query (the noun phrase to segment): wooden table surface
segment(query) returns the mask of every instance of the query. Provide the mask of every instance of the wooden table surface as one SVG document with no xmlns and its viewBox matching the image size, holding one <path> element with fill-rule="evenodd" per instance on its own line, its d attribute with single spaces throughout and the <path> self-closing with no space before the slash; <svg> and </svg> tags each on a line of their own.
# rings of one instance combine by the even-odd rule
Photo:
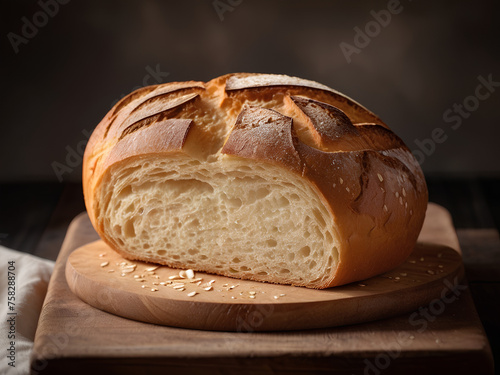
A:
<svg viewBox="0 0 500 375">
<path fill-rule="evenodd" d="M 466 275 L 469 285 L 469 290 L 490 343 L 495 361 L 499 364 L 500 352 L 500 258 L 500 242 L 498 232 L 500 224 L 500 199 L 498 195 L 500 188 L 500 179 L 484 179 L 427 177 L 431 200 L 447 208 L 452 215 L 462 250 Z M 56 259 L 69 224 L 76 215 L 84 210 L 80 184 L 20 183 L 18 184 L 0 184 L 0 244 L 9 247 L 49 259 Z M 304 360 L 304 365 L 313 371 L 315 360 Z M 247 366 L 252 365 L 251 361 L 238 361 L 233 366 Z M 426 363 L 415 363 L 416 368 L 424 368 Z M 271 373 L 269 368 L 263 368 L 261 372 Z M 243 367 L 239 373 L 246 373 Z M 280 359 L 275 360 L 280 364 Z"/>
</svg>

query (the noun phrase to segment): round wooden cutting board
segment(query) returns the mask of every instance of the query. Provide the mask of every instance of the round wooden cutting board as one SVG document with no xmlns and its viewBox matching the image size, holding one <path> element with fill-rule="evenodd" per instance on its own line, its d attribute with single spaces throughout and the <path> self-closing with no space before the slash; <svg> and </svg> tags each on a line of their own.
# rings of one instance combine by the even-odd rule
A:
<svg viewBox="0 0 500 375">
<path fill-rule="evenodd" d="M 360 282 L 324 290 L 318 290 L 235 279 L 196 272 L 193 279 L 181 278 L 177 269 L 124 259 L 100 240 L 86 245 L 74 251 L 69 257 L 66 268 L 66 277 L 70 288 L 80 299 L 97 308 L 123 317 L 145 322 L 184 328 L 246 332 L 280 330 L 293 330 L 339 326 L 381 319 L 416 310 L 421 306 L 443 304 L 439 299 L 451 293 L 463 275 L 461 256 L 457 251 L 447 246 L 430 243 L 418 243 L 412 255 L 399 267 L 382 275 Z"/>
</svg>

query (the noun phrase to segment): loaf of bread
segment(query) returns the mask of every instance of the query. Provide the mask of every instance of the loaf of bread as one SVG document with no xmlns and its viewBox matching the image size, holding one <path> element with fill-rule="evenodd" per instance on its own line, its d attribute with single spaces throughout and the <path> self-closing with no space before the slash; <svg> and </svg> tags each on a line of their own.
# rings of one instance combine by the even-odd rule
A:
<svg viewBox="0 0 500 375">
<path fill-rule="evenodd" d="M 424 220 L 428 196 L 423 173 L 408 148 L 377 116 L 350 98 L 319 83 L 283 75 L 259 74 L 230 74 L 205 82 L 176 82 L 142 88 L 125 97 L 111 109 L 92 134 L 84 155 L 83 186 L 87 210 L 94 227 L 107 244 L 126 258 L 239 278 L 315 288 L 328 288 L 368 278 L 396 267 L 411 253 Z"/>
</svg>

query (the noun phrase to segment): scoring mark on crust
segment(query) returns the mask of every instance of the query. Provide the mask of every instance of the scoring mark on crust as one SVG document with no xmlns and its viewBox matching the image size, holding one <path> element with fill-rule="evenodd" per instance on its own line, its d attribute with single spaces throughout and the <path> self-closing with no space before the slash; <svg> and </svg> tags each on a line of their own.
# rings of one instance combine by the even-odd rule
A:
<svg viewBox="0 0 500 375">
<path fill-rule="evenodd" d="M 118 114 L 114 114 L 109 122 L 106 127 L 103 137 L 105 139 L 107 136 L 108 135 L 109 131 L 114 123 L 114 122 L 118 116 Z"/>
<path fill-rule="evenodd" d="M 375 123 L 358 123 L 353 125 L 358 131 L 364 142 L 364 146 L 366 149 L 381 150 L 385 150 L 393 148 L 407 148 L 403 141 L 391 130 L 379 124 Z"/>
<path fill-rule="evenodd" d="M 226 91 L 232 91 L 252 88 L 288 86 L 305 87 L 337 93 L 336 91 L 326 86 L 313 81 L 300 78 L 274 74 L 256 74 L 242 77 L 237 75 L 231 76 L 226 83 Z"/>
<path fill-rule="evenodd" d="M 153 91 L 158 87 L 156 84 L 155 86 L 151 86 L 140 88 L 128 95 L 123 98 L 116 104 L 112 113 L 112 115 L 116 115 L 122 109 L 135 100 L 147 95 L 148 94 Z"/>
<path fill-rule="evenodd" d="M 289 104 L 293 103 L 305 116 L 307 125 L 315 140 L 318 145 L 326 147 L 338 142 L 342 138 L 352 136 L 359 136 L 359 132 L 348 117 L 343 111 L 336 107 L 326 103 L 305 97 L 297 96 L 291 96 L 286 99 Z"/>
<path fill-rule="evenodd" d="M 169 105 L 162 106 L 158 106 L 156 113 L 148 114 L 152 112 L 148 107 L 138 111 L 127 119 L 120 127 L 125 127 L 119 139 L 121 140 L 126 136 L 144 127 L 150 126 L 152 123 L 164 120 L 170 111 L 175 110 L 198 97 L 199 93 L 191 93 L 167 102 Z M 143 117 L 147 115 L 147 117 Z"/>
<path fill-rule="evenodd" d="M 163 112 L 168 111 L 193 99 L 188 96 L 199 94 L 206 88 L 202 82 L 175 82 L 169 84 L 150 86 L 139 89 L 128 95 L 117 103 L 111 113 L 111 118 L 106 127 L 103 137 L 106 138 L 111 129 L 115 129 L 111 132 L 115 137 L 118 132 L 125 128 L 129 128 L 125 134 L 121 133 L 119 139 L 135 130 L 132 129 L 140 128 L 137 124 L 149 117 L 151 117 Z M 123 118 L 119 112 L 128 107 L 125 119 L 116 124 L 115 120 L 119 117 Z M 178 102 L 181 98 L 186 98 L 187 96 L 188 100 Z M 134 102 L 139 102 L 133 106 L 128 105 Z M 145 124 L 150 124 L 150 122 L 145 122 Z"/>
<path fill-rule="evenodd" d="M 379 122 L 382 126 L 387 127 L 377 116 L 359 103 L 347 96 L 329 87 L 314 81 L 284 75 L 270 74 L 235 74 L 229 76 L 225 84 L 225 91 L 229 96 L 242 94 L 245 95 L 248 90 L 252 90 L 261 94 L 266 93 L 280 92 L 286 95 L 302 95 L 310 97 L 320 101 L 332 104 L 346 112 L 353 122 Z"/>
<path fill-rule="evenodd" d="M 226 142 L 223 147 L 221 152 L 224 154 L 256 159 L 261 159 L 279 163 L 284 165 L 297 171 L 301 171 L 301 161 L 295 147 L 297 140 L 292 127 L 292 119 L 273 110 L 257 107 L 246 106 L 239 114 Z"/>
<path fill-rule="evenodd" d="M 150 95 L 149 95 L 131 111 L 131 114 L 134 114 L 138 112 L 147 113 L 153 111 L 155 111 L 155 107 L 159 104 L 166 102 L 173 95 L 181 95 L 181 98 L 184 98 L 194 94 L 200 94 L 203 89 L 202 87 L 194 86 L 188 87 L 182 87 L 173 89 L 168 87 L 164 88 L 160 88 Z M 174 103 L 178 98 L 173 99 Z M 183 103 L 181 99 L 181 101 L 179 105 Z"/>
<path fill-rule="evenodd" d="M 187 119 L 166 119 L 157 122 L 152 125 L 134 133 L 129 137 L 120 140 L 112 150 L 105 164 L 109 166 L 116 162 L 129 157 L 156 153 L 177 151 L 181 150 L 185 143 L 188 134 L 194 121 Z"/>
</svg>

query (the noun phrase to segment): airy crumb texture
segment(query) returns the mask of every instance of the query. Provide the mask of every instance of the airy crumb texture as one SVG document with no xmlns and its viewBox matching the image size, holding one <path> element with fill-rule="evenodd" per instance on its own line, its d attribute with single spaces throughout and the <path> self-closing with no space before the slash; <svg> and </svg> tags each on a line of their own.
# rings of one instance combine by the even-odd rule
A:
<svg viewBox="0 0 500 375">
<path fill-rule="evenodd" d="M 375 115 L 348 97 L 315 82 L 279 75 L 232 74 L 207 82 L 177 82 L 140 89 L 126 97 L 113 108 L 93 132 L 84 156 L 83 176 L 85 199 L 89 215 L 96 230 L 109 245 L 126 257 L 187 269 L 183 278 L 192 279 L 194 270 L 241 278 L 319 288 L 323 288 L 360 280 L 388 270 L 398 265 L 410 254 L 422 225 L 427 201 L 427 191 L 420 167 L 402 141 Z"/>
<path fill-rule="evenodd" d="M 133 258 L 146 258 L 155 262 L 165 262 L 176 267 L 186 267 L 216 273 L 224 272 L 234 276 L 252 278 L 260 280 L 279 279 L 292 284 L 319 282 L 330 275 L 338 257 L 335 229 L 330 215 L 314 191 L 300 176 L 290 173 L 284 174 L 275 166 L 254 165 L 250 168 L 242 162 L 219 161 L 202 165 L 186 158 L 177 158 L 162 159 L 138 160 L 112 168 L 101 190 L 102 211 L 104 231 L 112 236 L 113 240 Z"/>
</svg>

